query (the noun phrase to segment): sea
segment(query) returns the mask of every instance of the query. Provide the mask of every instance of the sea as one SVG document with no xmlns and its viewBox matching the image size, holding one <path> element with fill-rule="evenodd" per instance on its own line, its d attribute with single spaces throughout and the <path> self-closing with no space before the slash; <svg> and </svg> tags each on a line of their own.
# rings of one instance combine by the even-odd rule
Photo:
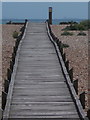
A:
<svg viewBox="0 0 90 120">
<path fill-rule="evenodd" d="M 78 23 L 86 19 L 53 19 L 52 22 L 52 24 L 58 25 L 60 22 L 70 22 L 71 21 L 78 22 Z M 5 24 L 10 21 L 15 22 L 21 22 L 19 23 L 25 22 L 25 19 L 2 19 L 4 20 L 0 20 L 0 24 Z M 40 23 L 41 22 L 45 22 L 47 20 L 45 19 L 30 19 L 27 21 L 32 22 L 36 22 Z"/>
</svg>

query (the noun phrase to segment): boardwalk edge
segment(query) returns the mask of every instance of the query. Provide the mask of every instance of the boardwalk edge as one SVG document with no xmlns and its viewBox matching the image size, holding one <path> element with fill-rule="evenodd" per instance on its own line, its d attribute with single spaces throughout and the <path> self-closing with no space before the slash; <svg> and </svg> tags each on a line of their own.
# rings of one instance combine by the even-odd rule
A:
<svg viewBox="0 0 90 120">
<path fill-rule="evenodd" d="M 28 23 L 29 22 L 25 22 L 24 26 L 25 24 L 24 33 L 23 31 L 22 36 L 17 49 L 16 53 L 15 62 L 13 67 L 13 71 L 11 75 L 11 78 L 8 91 L 6 101 L 5 109 L 4 109 L 2 114 L 4 115 L 2 115 L 3 119 L 4 120 L 8 120 L 9 116 L 10 106 L 12 96 L 14 81 L 15 77 L 18 64 L 19 53 L 21 46 L 23 38 L 24 39 L 27 27 Z"/>
<path fill-rule="evenodd" d="M 71 94 L 74 102 L 76 106 L 77 110 L 81 120 L 88 120 L 88 119 L 85 115 L 84 111 L 79 99 L 78 98 L 78 97 L 72 83 L 70 79 L 69 73 L 68 72 L 65 66 L 65 64 L 63 60 L 62 56 L 56 43 L 53 39 L 50 33 L 51 32 L 52 32 L 50 28 L 49 30 L 50 27 L 48 23 L 46 21 L 46 27 L 48 35 L 55 48 L 58 58 L 62 68 L 63 73 L 66 79 L 67 84 Z"/>
</svg>

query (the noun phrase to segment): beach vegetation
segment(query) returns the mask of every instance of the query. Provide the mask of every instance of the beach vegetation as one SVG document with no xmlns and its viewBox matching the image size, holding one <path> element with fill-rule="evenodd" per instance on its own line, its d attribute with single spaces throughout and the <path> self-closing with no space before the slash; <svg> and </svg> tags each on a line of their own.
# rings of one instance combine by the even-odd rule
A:
<svg viewBox="0 0 90 120">
<path fill-rule="evenodd" d="M 86 36 L 86 33 L 85 33 L 81 31 L 81 32 L 76 35 L 78 36 Z"/>
<path fill-rule="evenodd" d="M 16 31 L 14 31 L 13 34 L 13 38 L 18 38 L 18 34 L 20 34 Z"/>
<path fill-rule="evenodd" d="M 71 32 L 65 31 L 60 35 L 65 36 L 72 36 L 74 34 Z"/>
<path fill-rule="evenodd" d="M 63 29 L 61 30 L 86 30 L 90 29 L 90 20 L 86 20 L 82 21 L 80 23 L 76 24 L 71 24 L 68 26 L 67 26 Z"/>
<path fill-rule="evenodd" d="M 78 23 L 73 21 L 70 21 L 66 22 L 61 22 L 59 23 L 60 25 L 67 24 L 65 25 L 72 24 L 78 24 Z"/>
<path fill-rule="evenodd" d="M 70 46 L 67 44 L 62 43 L 61 46 L 63 48 L 68 48 Z"/>
</svg>

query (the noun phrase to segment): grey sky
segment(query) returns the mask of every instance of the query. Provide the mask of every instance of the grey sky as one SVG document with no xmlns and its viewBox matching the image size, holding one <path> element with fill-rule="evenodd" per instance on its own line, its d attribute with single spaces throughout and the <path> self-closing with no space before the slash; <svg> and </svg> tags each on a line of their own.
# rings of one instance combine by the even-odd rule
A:
<svg viewBox="0 0 90 120">
<path fill-rule="evenodd" d="M 70 18 L 79 18 L 83 19 L 81 18 L 87 19 L 88 17 L 88 2 L 44 2 L 46 3 L 42 2 L 3 2 L 2 5 L 2 13 L 3 19 L 8 18 L 8 19 L 10 18 L 23 19 L 27 18 L 28 19 L 47 19 L 48 17 L 48 7 L 53 7 L 53 19 L 57 19 Z"/>
</svg>

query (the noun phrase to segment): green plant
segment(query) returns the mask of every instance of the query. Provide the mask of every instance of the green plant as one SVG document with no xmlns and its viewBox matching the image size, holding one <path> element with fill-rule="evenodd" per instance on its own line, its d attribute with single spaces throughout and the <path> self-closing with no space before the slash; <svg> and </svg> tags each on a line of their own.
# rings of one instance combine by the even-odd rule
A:
<svg viewBox="0 0 90 120">
<path fill-rule="evenodd" d="M 71 26 L 68 26 L 65 28 L 61 30 L 86 30 L 90 29 L 90 20 L 83 20 L 85 21 L 81 21 L 81 22 L 77 24 L 73 24 L 73 22 L 69 25 Z"/>
<path fill-rule="evenodd" d="M 70 46 L 67 44 L 62 43 L 61 46 L 63 48 L 68 48 Z"/>
<path fill-rule="evenodd" d="M 83 25 L 86 29 L 90 29 L 90 20 L 83 20 L 85 21 L 81 21 L 80 24 Z"/>
<path fill-rule="evenodd" d="M 69 26 L 68 26 L 62 30 L 86 30 L 86 27 L 83 26 L 85 25 L 79 24 L 72 25 L 72 24 Z"/>
<path fill-rule="evenodd" d="M 82 32 L 80 32 L 80 34 L 79 32 L 77 36 L 86 36 L 86 33 Z"/>
<path fill-rule="evenodd" d="M 86 27 L 82 24 L 78 24 L 77 29 L 78 30 L 86 30 Z"/>
<path fill-rule="evenodd" d="M 69 21 L 67 22 L 62 22 L 58 23 L 62 25 L 63 24 L 78 24 L 78 23 L 73 21 Z"/>
<path fill-rule="evenodd" d="M 18 33 L 19 32 L 15 31 L 13 33 L 13 38 L 17 38 L 18 37 Z"/>
<path fill-rule="evenodd" d="M 60 35 L 67 36 L 72 36 L 73 34 L 73 33 L 66 31 L 65 31 Z"/>
</svg>

